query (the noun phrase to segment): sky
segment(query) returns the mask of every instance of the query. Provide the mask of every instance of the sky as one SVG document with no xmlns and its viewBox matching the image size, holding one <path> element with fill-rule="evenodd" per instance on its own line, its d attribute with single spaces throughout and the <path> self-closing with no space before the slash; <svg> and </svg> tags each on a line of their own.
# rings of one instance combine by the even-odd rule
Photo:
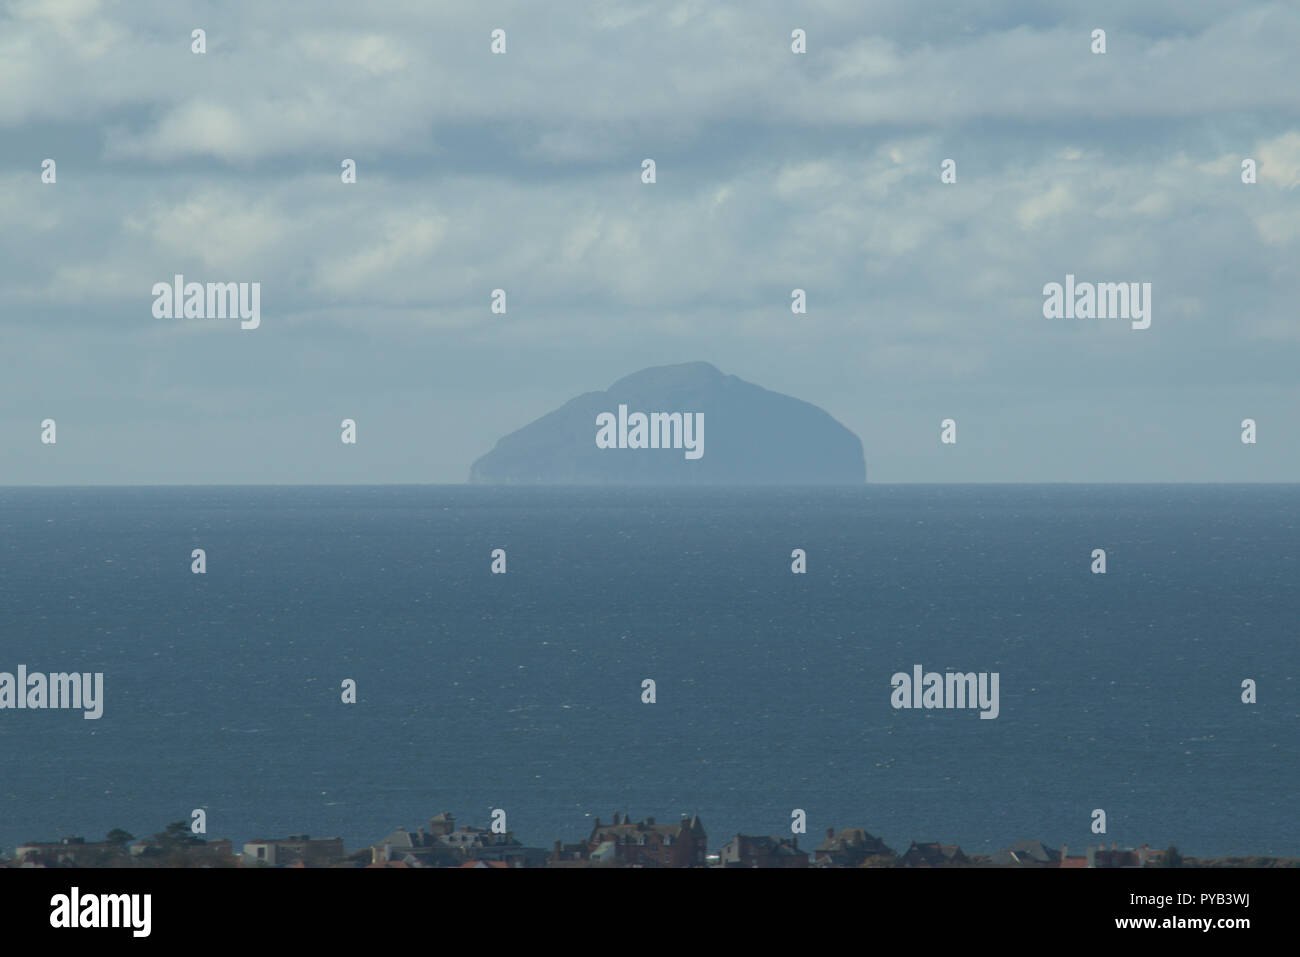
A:
<svg viewBox="0 0 1300 957">
<path fill-rule="evenodd" d="M 863 439 L 869 482 L 1297 482 L 1300 466 L 1300 4 L 1263 2 L 993 0 L 946 10 L 909 0 L 524 3 L 14 0 L 0 5 L 0 485 L 458 483 L 498 439 L 576 396 L 653 365 L 696 361 L 822 407 Z M 193 282 L 260 282 L 261 322 L 155 318 L 153 286 L 178 274 Z M 1080 282 L 1151 282 L 1151 323 L 1044 317 L 1044 286 L 1071 274 Z M 806 290 L 807 314 L 791 312 L 793 289 Z M 340 441 L 342 419 L 356 421 L 356 444 Z M 506 290 L 506 314 L 491 312 L 493 289 Z M 957 422 L 957 443 L 939 441 L 946 418 Z M 1257 182 L 1242 183 L 1242 160 L 1255 160 Z M 1245 418 L 1256 420 L 1256 443 L 1240 441 Z M 56 443 L 41 442 L 44 420 L 56 420 Z M 343 160 L 356 161 L 356 183 L 342 183 Z M 792 52 L 793 30 L 806 31 L 806 53 Z M 193 29 L 205 30 L 206 53 L 193 53 Z M 495 29 L 505 30 L 505 54 L 491 52 Z M 655 183 L 641 181 L 644 159 L 655 160 Z M 1095 29 L 1105 30 L 1106 53 L 1093 53 Z M 55 160 L 55 182 L 42 181 L 43 160 Z"/>
</svg>

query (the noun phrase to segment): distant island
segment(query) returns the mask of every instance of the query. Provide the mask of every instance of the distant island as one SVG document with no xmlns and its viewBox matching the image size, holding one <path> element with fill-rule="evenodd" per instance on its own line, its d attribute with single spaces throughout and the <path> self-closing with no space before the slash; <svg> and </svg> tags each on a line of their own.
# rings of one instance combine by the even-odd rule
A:
<svg viewBox="0 0 1300 957">
<path fill-rule="evenodd" d="M 617 381 L 607 391 L 586 393 L 498 441 L 494 448 L 472 464 L 469 481 L 478 484 L 582 485 L 814 485 L 863 486 L 867 476 L 861 440 L 821 408 L 725 374 L 707 362 L 694 362 L 645 369 Z"/>
</svg>

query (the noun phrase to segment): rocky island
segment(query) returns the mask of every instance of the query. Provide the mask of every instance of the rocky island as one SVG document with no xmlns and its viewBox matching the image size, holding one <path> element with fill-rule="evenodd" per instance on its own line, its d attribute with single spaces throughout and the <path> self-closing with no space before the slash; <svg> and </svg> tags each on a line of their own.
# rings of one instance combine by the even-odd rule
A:
<svg viewBox="0 0 1300 957">
<path fill-rule="evenodd" d="M 498 441 L 494 448 L 472 464 L 469 481 L 476 484 L 809 485 L 861 486 L 867 477 L 862 444 L 858 437 L 821 408 L 725 374 L 707 362 L 652 367 L 620 379 L 604 392 L 588 392 Z"/>
</svg>

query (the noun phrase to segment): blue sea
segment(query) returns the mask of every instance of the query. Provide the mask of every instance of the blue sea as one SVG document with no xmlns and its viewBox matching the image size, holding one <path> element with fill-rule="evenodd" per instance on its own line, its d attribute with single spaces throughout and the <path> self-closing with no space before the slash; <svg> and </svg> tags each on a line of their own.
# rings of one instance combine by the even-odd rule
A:
<svg viewBox="0 0 1300 957">
<path fill-rule="evenodd" d="M 205 808 L 209 837 L 341 836 L 350 851 L 444 811 L 483 827 L 500 807 L 517 838 L 534 847 L 586 837 L 594 818 L 700 815 L 713 850 L 735 833 L 788 834 L 793 809 L 807 811 L 809 847 L 831 827 L 862 826 L 900 851 L 913 840 L 956 843 L 969 853 L 990 853 L 1021 838 L 1059 845 L 1177 846 L 1185 855 L 1300 855 L 1300 486 L 872 485 L 857 489 L 538 489 L 455 486 L 0 488 L 0 671 L 103 671 L 106 701 L 99 721 L 75 711 L 0 710 L 0 847 L 79 834 L 94 841 L 116 826 L 143 837 Z M 919 664 L 927 671 L 999 672 L 1000 716 L 982 721 L 977 710 L 894 710 L 890 676 Z M 492 548 L 506 549 L 507 574 L 490 574 Z M 191 549 L 206 549 L 207 574 L 191 574 Z M 807 574 L 791 574 L 792 549 L 807 551 Z M 1107 574 L 1091 574 L 1093 548 L 1106 549 Z M 341 703 L 342 680 L 356 680 L 357 703 Z M 1258 682 L 1257 704 L 1240 700 L 1246 678 Z M 641 702 L 644 678 L 656 681 L 656 703 Z M 1096 808 L 1106 811 L 1107 833 L 1091 833 Z"/>
</svg>

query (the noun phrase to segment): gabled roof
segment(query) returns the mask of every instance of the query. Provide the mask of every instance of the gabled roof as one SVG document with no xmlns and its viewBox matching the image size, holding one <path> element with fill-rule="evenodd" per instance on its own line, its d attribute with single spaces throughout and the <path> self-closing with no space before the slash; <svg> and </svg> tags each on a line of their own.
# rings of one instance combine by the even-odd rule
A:
<svg viewBox="0 0 1300 957">
<path fill-rule="evenodd" d="M 676 824 L 650 824 L 644 821 L 629 824 L 625 818 L 624 823 L 594 826 L 587 843 L 609 840 L 625 844 L 644 844 L 653 839 L 658 843 L 668 843 L 696 830 L 693 826 L 684 822 Z"/>
<path fill-rule="evenodd" d="M 965 862 L 969 860 L 958 845 L 943 845 L 937 842 L 925 842 L 919 843 L 914 841 L 909 848 L 903 855 L 904 859 L 910 861 L 919 860 L 927 864 L 932 865 L 954 862 Z"/>
<path fill-rule="evenodd" d="M 1047 863 L 1059 861 L 1060 856 L 1059 851 L 1049 848 L 1040 841 L 1018 841 L 1006 849 L 1022 859 L 1029 859 L 1041 863 Z"/>
<path fill-rule="evenodd" d="M 376 846 L 390 845 L 395 848 L 410 848 L 417 845 L 411 834 L 401 827 L 397 830 L 390 834 L 377 843 Z"/>
<path fill-rule="evenodd" d="M 798 848 L 796 840 L 789 838 L 766 836 L 754 836 L 738 834 L 726 845 L 737 844 L 740 852 L 763 853 L 779 856 L 797 856 L 805 853 Z"/>
<path fill-rule="evenodd" d="M 884 849 L 885 845 L 881 839 L 875 837 L 863 828 L 843 828 L 836 834 L 822 843 L 814 850 L 824 852 L 835 852 L 848 850 L 852 848 L 865 847 L 869 849 Z"/>
</svg>

